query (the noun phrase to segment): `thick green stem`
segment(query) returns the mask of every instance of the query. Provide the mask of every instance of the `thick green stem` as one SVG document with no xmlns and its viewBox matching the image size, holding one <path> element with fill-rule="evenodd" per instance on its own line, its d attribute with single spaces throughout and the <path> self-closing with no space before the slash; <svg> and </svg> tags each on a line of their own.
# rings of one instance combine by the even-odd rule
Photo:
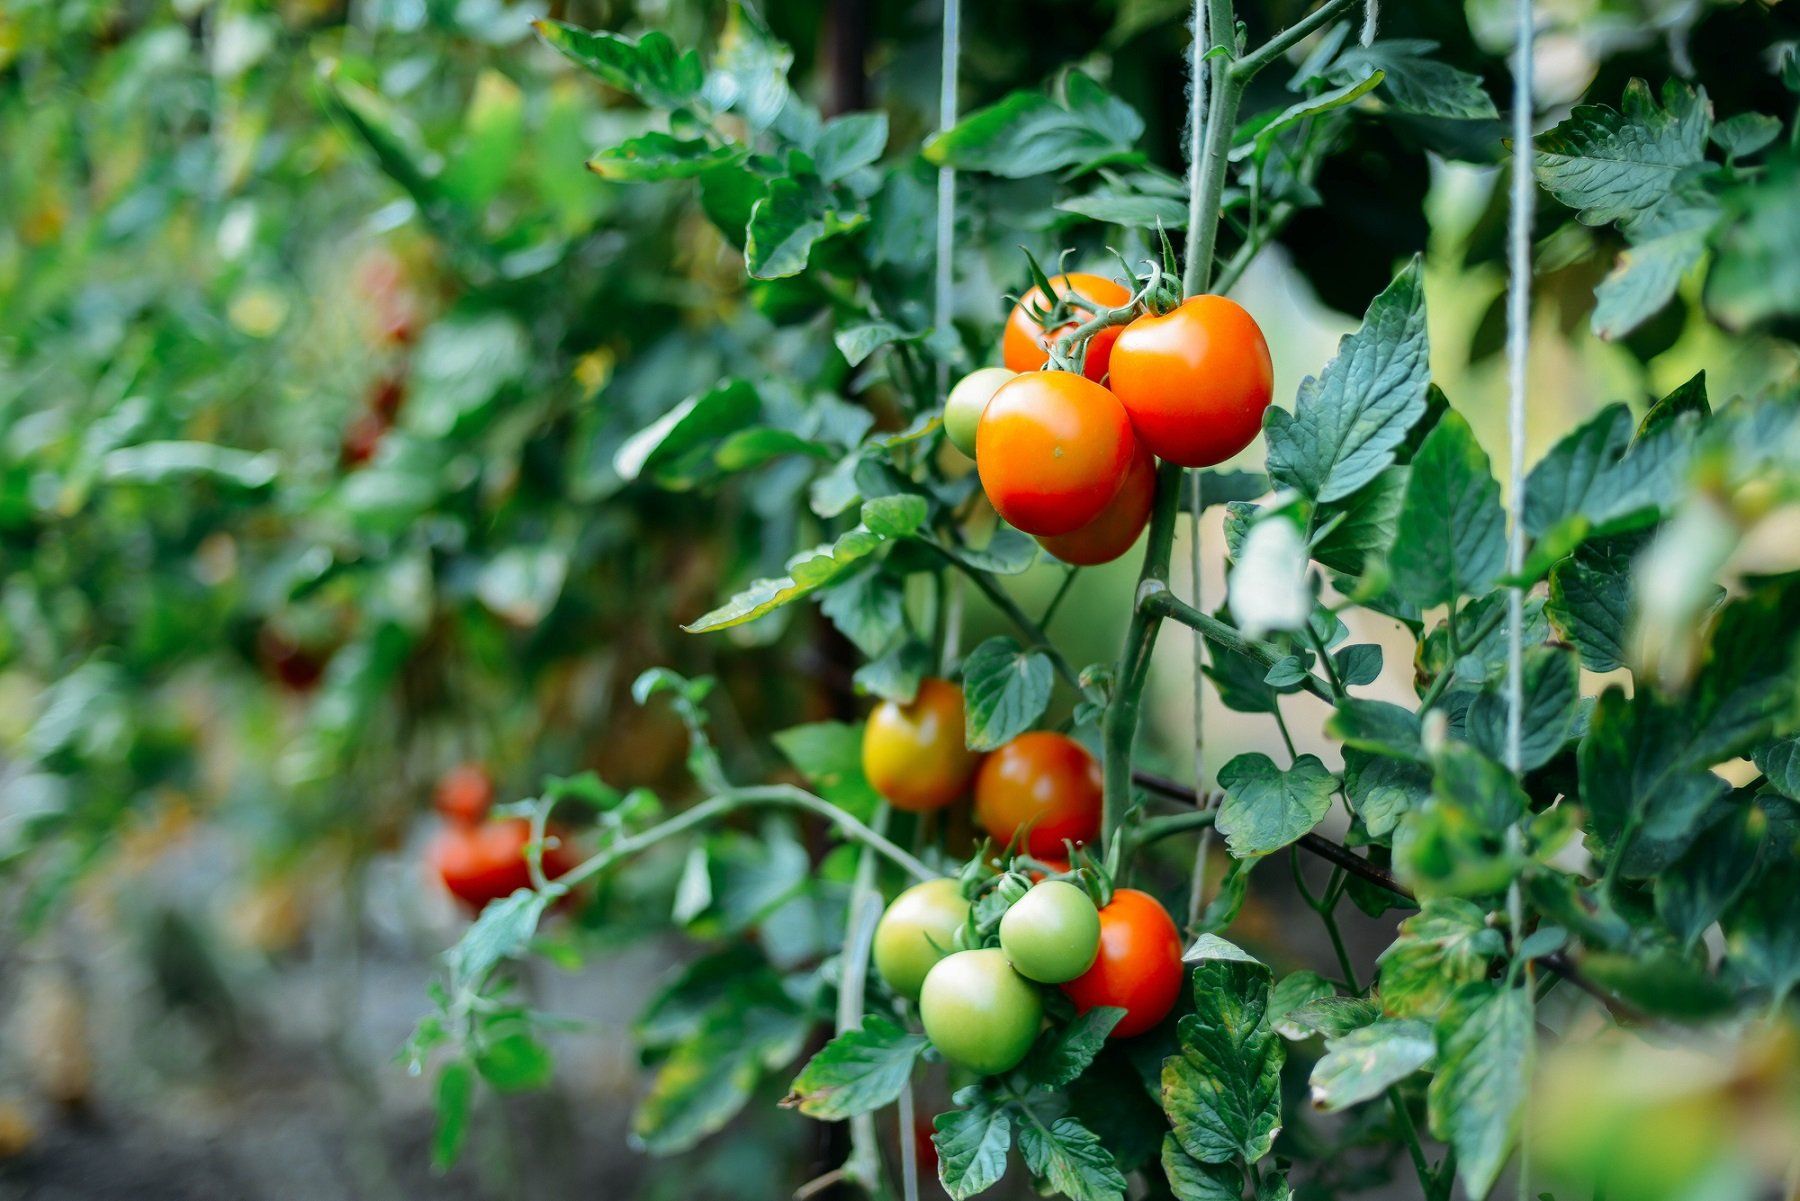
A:
<svg viewBox="0 0 1800 1201">
<path fill-rule="evenodd" d="M 1194 629 L 1216 647 L 1248 657 L 1266 669 L 1287 656 L 1286 652 L 1266 641 L 1248 639 L 1234 627 L 1181 601 L 1165 587 L 1161 589 L 1140 589 L 1139 609 L 1156 617 L 1168 617 Z M 1314 674 L 1308 673 L 1303 678 L 1301 687 L 1326 702 L 1335 702 L 1329 683 Z"/>
<path fill-rule="evenodd" d="M 1115 675 L 1114 693 L 1108 706 L 1103 727 L 1104 767 L 1102 846 L 1111 846 L 1130 806 L 1132 778 L 1131 763 L 1150 657 L 1161 620 L 1141 603 L 1134 603 Z M 1167 593 L 1175 523 L 1179 508 L 1183 469 L 1166 462 L 1159 467 L 1145 556 L 1137 593 L 1140 598 L 1148 591 Z"/>
<path fill-rule="evenodd" d="M 1386 1094 L 1407 1138 L 1409 1152 L 1424 1195 L 1427 1199 L 1434 1199 L 1438 1196 L 1439 1180 L 1431 1169 L 1425 1155 L 1416 1123 L 1396 1088 L 1391 1087 L 1386 1090 Z"/>
<path fill-rule="evenodd" d="M 1189 242 L 1183 280 L 1183 295 L 1190 297 L 1205 292 L 1211 282 L 1221 204 L 1226 180 L 1230 148 L 1245 79 L 1239 79 L 1233 66 L 1219 57 L 1221 49 L 1227 60 L 1235 47 L 1236 21 L 1232 0 L 1209 0 L 1208 24 L 1213 62 L 1206 133 L 1196 174 L 1198 187 L 1190 212 Z"/>
<path fill-rule="evenodd" d="M 937 879 L 942 875 L 866 824 L 832 803 L 792 785 L 765 785 L 731 790 L 714 796 L 652 827 L 614 842 L 539 891 L 558 897 L 596 874 L 667 839 L 725 817 L 736 810 L 758 807 L 793 807 L 827 819 L 847 838 L 870 847 L 922 882 Z"/>
<path fill-rule="evenodd" d="M 1353 7 L 1360 0 L 1328 0 L 1321 7 L 1273 37 L 1260 47 L 1246 54 L 1231 65 L 1229 74 L 1241 87 L 1264 68 L 1277 61 L 1301 41 Z"/>
</svg>

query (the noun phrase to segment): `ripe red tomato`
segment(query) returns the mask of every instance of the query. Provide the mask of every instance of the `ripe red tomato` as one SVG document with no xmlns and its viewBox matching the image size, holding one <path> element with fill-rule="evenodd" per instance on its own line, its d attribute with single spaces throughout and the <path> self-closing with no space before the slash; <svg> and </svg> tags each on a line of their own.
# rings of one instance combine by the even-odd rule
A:
<svg viewBox="0 0 1800 1201">
<path fill-rule="evenodd" d="M 988 756 L 975 780 L 976 818 L 997 843 L 1007 845 L 1024 830 L 1023 849 L 1035 858 L 1062 857 L 1065 839 L 1083 845 L 1098 836 L 1102 814 L 1103 783 L 1100 765 L 1081 744 L 1060 733 L 1037 731 L 1021 735 Z"/>
<path fill-rule="evenodd" d="M 1256 437 L 1272 395 L 1272 363 L 1266 341 L 1254 318 L 1235 302 L 1217 295 L 1201 295 L 1190 299 L 1165 315 L 1146 314 L 1131 322 L 1120 335 L 1112 352 L 1110 386 L 1128 412 L 1137 436 L 1157 456 L 1185 467 L 1204 467 L 1220 463 L 1244 449 Z"/>
<path fill-rule="evenodd" d="M 1108 390 L 1070 372 L 1040 371 L 1023 374 L 1001 386 L 984 409 L 977 428 L 977 466 L 983 489 L 999 514 L 1019 529 L 1041 537 L 1068 534 L 1096 519 L 1120 490 L 1136 452 L 1136 441 L 1125 410 Z"/>
<path fill-rule="evenodd" d="M 1119 491 L 1096 518 L 1071 533 L 1038 539 L 1043 548 L 1065 563 L 1081 566 L 1102 564 L 1118 558 L 1133 546 L 1147 523 L 1153 505 L 1156 477 L 1154 459 L 1140 442 Z"/>
<path fill-rule="evenodd" d="M 517 817 L 473 823 L 453 823 L 444 829 L 428 850 L 428 862 L 451 894 L 473 912 L 478 912 L 492 901 L 503 898 L 532 885 L 525 851 L 530 839 L 530 820 Z M 543 865 L 546 877 L 556 879 L 576 864 L 573 854 L 564 843 L 544 848 Z"/>
<path fill-rule="evenodd" d="M 434 794 L 433 803 L 438 812 L 449 821 L 467 824 L 480 822 L 487 816 L 494 798 L 494 784 L 486 769 L 478 764 L 470 763 L 451 769 L 440 778 Z"/>
<path fill-rule="evenodd" d="M 1135 889 L 1118 889 L 1107 906 L 1100 910 L 1100 950 L 1091 968 L 1060 987 L 1082 1013 L 1101 1006 L 1124 1008 L 1128 1011 L 1111 1032 L 1108 1038 L 1129 1038 L 1153 1028 L 1169 1013 L 1178 997 L 1183 979 L 1180 936 L 1170 915 L 1154 897 Z"/>
<path fill-rule="evenodd" d="M 885 700 L 870 713 L 862 741 L 862 764 L 869 783 L 895 807 L 912 813 L 942 808 L 965 794 L 980 761 L 979 754 L 966 748 L 964 703 L 961 688 L 943 679 L 929 678 L 923 680 L 913 701 L 905 706 Z"/>
<path fill-rule="evenodd" d="M 1013 308 L 1003 334 L 1002 357 L 1005 367 L 1016 372 L 1036 371 L 1048 361 L 1050 344 L 1085 321 L 1086 317 L 1078 313 L 1077 320 L 1062 325 L 1047 333 L 1031 313 L 1032 309 L 1043 307 L 1048 301 L 1040 288 L 1032 287 Z M 1130 290 L 1111 279 L 1088 273 L 1070 273 L 1049 278 L 1053 290 L 1058 297 L 1072 294 L 1103 308 L 1117 308 L 1131 298 Z M 1106 376 L 1111 352 L 1122 327 L 1111 325 L 1090 337 L 1083 373 L 1090 381 L 1099 382 Z"/>
</svg>

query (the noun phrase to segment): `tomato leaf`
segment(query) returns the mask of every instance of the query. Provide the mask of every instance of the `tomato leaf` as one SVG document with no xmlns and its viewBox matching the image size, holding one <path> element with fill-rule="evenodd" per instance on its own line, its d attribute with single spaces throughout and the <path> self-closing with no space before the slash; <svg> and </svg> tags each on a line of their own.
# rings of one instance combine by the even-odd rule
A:
<svg viewBox="0 0 1800 1201">
<path fill-rule="evenodd" d="M 1342 53 L 1324 75 L 1328 81 L 1342 83 L 1374 71 L 1382 72 L 1383 94 L 1398 110 L 1420 116 L 1454 120 L 1485 119 L 1499 116 L 1493 102 L 1484 90 L 1480 77 L 1427 57 L 1439 47 L 1433 41 L 1422 39 L 1384 39 L 1367 46 L 1354 46 Z"/>
<path fill-rule="evenodd" d="M 1485 1198 L 1503 1167 L 1517 1137 L 1531 1073 L 1534 1048 L 1533 1008 L 1529 991 L 1518 989 L 1495 990 L 1484 983 L 1464 989 L 1436 1029 L 1436 1045 L 1440 1066 L 1427 1091 L 1431 1133 L 1451 1144 L 1457 1154 L 1457 1176 L 1473 1199 Z"/>
<path fill-rule="evenodd" d="M 1532 770 L 1548 762 L 1562 747 L 1573 729 L 1579 705 L 1579 670 L 1575 657 L 1548 646 L 1533 646 L 1525 652 L 1521 688 L 1521 769 Z M 1485 684 L 1469 708 L 1464 724 L 1471 742 L 1495 760 L 1505 760 L 1507 720 L 1505 678 L 1499 676 Z"/>
<path fill-rule="evenodd" d="M 1101 1006 L 1079 1015 L 1061 1028 L 1047 1031 L 1038 1041 L 1025 1065 L 1028 1076 L 1040 1087 L 1053 1089 L 1068 1085 L 1084 1072 L 1104 1047 L 1109 1033 L 1127 1011 L 1121 1008 Z"/>
<path fill-rule="evenodd" d="M 1632 79 L 1625 88 L 1620 111 L 1601 105 L 1578 105 L 1567 120 L 1535 139 L 1535 172 L 1540 185 L 1559 201 L 1577 211 L 1583 224 L 1604 225 L 1643 213 L 1662 200 L 1681 171 L 1702 161 L 1712 110 L 1704 91 L 1698 92 L 1673 79 L 1664 86 L 1660 109 L 1643 79 Z"/>
<path fill-rule="evenodd" d="M 1505 515 L 1487 457 L 1464 418 L 1453 410 L 1442 416 L 1413 459 L 1396 525 L 1397 533 L 1389 560 L 1396 595 L 1422 608 L 1457 602 L 1461 597 L 1485 595 L 1501 572 L 1506 556 Z"/>
<path fill-rule="evenodd" d="M 1313 1104 L 1324 1111 L 1334 1112 L 1371 1099 L 1430 1063 L 1436 1052 L 1431 1023 L 1407 1019 L 1378 1021 L 1329 1039 L 1325 1054 L 1314 1067 L 1310 1077 Z"/>
<path fill-rule="evenodd" d="M 741 155 L 735 148 L 715 146 L 702 139 L 677 138 L 665 133 L 652 131 L 600 151 L 588 160 L 587 167 L 603 179 L 625 182 L 650 181 L 693 178 L 711 169 L 735 162 Z"/>
<path fill-rule="evenodd" d="M 1233 856 L 1240 859 L 1265 856 L 1295 841 L 1317 824 L 1328 810 L 1338 782 L 1315 755 L 1301 755 L 1288 770 L 1279 769 L 1268 756 L 1255 751 L 1237 756 L 1220 769 L 1217 780 L 1226 793 L 1215 822 Z"/>
<path fill-rule="evenodd" d="M 432 1164 L 439 1172 L 448 1170 L 458 1159 L 465 1138 L 474 1092 L 474 1070 L 467 1060 L 455 1060 L 446 1064 L 440 1072 L 434 1092 L 434 1105 L 437 1123 L 432 1143 Z"/>
<path fill-rule="evenodd" d="M 1047 1126 L 1035 1119 L 1020 1123 L 1018 1130 L 1019 1147 L 1028 1167 L 1034 1175 L 1047 1180 L 1051 1188 L 1074 1201 L 1124 1201 L 1126 1180 L 1100 1139 L 1076 1118 L 1064 1116 Z"/>
<path fill-rule="evenodd" d="M 968 1087 L 955 1094 L 953 1101 L 962 1107 L 935 1116 L 932 1140 L 937 1150 L 939 1179 L 946 1192 L 956 1201 L 962 1201 L 991 1187 L 1001 1179 L 1005 1172 L 1007 1153 L 1012 1143 L 1012 1123 L 1005 1106 L 997 1105 L 977 1087 Z"/>
<path fill-rule="evenodd" d="M 1372 301 L 1358 330 L 1341 339 L 1337 353 L 1317 378 L 1308 377 L 1300 386 L 1293 411 L 1269 408 L 1264 419 L 1270 477 L 1315 501 L 1335 501 L 1356 492 L 1391 464 L 1413 425 L 1425 414 L 1429 369 L 1421 267 L 1417 257 Z"/>
<path fill-rule="evenodd" d="M 1397 939 L 1378 959 L 1380 1001 L 1387 1014 L 1405 1017 L 1436 1016 L 1460 985 L 1485 979 L 1490 960 L 1504 950 L 1500 933 L 1486 925 L 1484 910 L 1460 898 L 1427 899 L 1420 912 L 1401 922 Z"/>
<path fill-rule="evenodd" d="M 1162 1074 L 1163 1101 L 1181 1148 L 1203 1163 L 1223 1163 L 1239 1158 L 1254 1162 L 1267 1153 L 1281 1129 L 1280 1074 L 1286 1047 L 1267 1021 L 1271 974 L 1266 966 L 1253 960 L 1209 957 L 1196 965 L 1191 978 L 1196 1011 L 1180 1019 L 1177 1028 L 1179 1051 L 1164 1062 Z"/>
<path fill-rule="evenodd" d="M 895 1102 L 906 1085 L 916 1061 L 928 1043 L 924 1036 L 907 1032 L 884 1017 L 868 1014 L 861 1028 L 840 1033 L 811 1058 L 793 1082 L 790 1095 L 783 1102 L 809 1116 L 828 1121 L 842 1120 Z"/>
<path fill-rule="evenodd" d="M 1234 1163 L 1203 1163 L 1187 1153 L 1176 1135 L 1170 1133 L 1163 1138 L 1161 1164 L 1171 1192 L 1178 1201 L 1242 1201 L 1244 1179 L 1242 1170 Z"/>
<path fill-rule="evenodd" d="M 985 640 L 966 658 L 963 671 L 966 708 L 966 745 L 974 750 L 992 751 L 1029 729 L 1046 709 L 1053 687 L 1053 668 L 1047 656 L 1038 651 L 1024 651 L 1013 638 L 1001 635 Z"/>
</svg>

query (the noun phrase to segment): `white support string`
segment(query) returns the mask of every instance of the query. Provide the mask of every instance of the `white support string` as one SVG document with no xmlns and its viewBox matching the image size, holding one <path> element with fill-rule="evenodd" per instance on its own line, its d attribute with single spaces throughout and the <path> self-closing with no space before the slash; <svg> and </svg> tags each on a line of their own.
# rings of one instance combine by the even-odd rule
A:
<svg viewBox="0 0 1800 1201">
<path fill-rule="evenodd" d="M 1193 233 L 1199 220 L 1200 171 L 1208 89 L 1208 50 L 1210 42 L 1206 0 L 1195 0 L 1190 68 L 1190 92 L 1188 141 L 1190 203 L 1188 253 L 1193 254 Z M 1192 631 L 1193 770 L 1195 794 L 1204 806 L 1207 793 L 1204 771 L 1204 735 L 1203 716 L 1206 646 L 1198 631 Z M 1196 610 L 1204 611 L 1202 586 L 1201 516 L 1198 471 L 1187 471 L 1184 482 L 1190 489 L 1190 537 L 1189 558 L 1191 603 Z M 1207 863 L 1211 842 L 1211 827 L 1203 827 L 1190 881 L 1189 930 L 1197 926 L 1204 902 Z"/>
<path fill-rule="evenodd" d="M 1359 41 L 1362 46 L 1366 47 L 1372 44 L 1376 37 L 1379 22 L 1380 6 L 1379 0 L 1365 0 L 1364 19 L 1360 34 Z"/>
<path fill-rule="evenodd" d="M 943 165 L 938 171 L 934 297 L 934 327 L 940 339 L 946 337 L 952 328 L 954 227 L 955 223 L 955 170 Z M 956 123 L 960 46 L 961 0 L 944 0 L 942 34 L 939 112 L 939 132 L 950 130 Z M 940 355 L 937 382 L 940 401 L 947 393 L 949 382 L 949 358 Z"/>
<path fill-rule="evenodd" d="M 1510 205 L 1507 349 L 1511 519 L 1509 526 L 1507 557 L 1509 574 L 1518 575 L 1524 561 L 1525 537 L 1521 518 L 1525 497 L 1526 399 L 1532 278 L 1531 239 L 1535 195 L 1531 163 L 1533 103 L 1533 17 L 1531 0 L 1515 0 L 1517 42 L 1514 65 L 1512 190 Z M 1515 585 L 1508 593 L 1507 691 L 1506 766 L 1517 773 L 1521 759 L 1523 622 L 1523 590 Z"/>
</svg>

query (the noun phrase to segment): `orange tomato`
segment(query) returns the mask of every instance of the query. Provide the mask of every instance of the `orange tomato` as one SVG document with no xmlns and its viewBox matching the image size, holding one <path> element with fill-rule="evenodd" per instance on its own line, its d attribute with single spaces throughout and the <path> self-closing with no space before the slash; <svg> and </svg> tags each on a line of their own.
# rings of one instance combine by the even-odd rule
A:
<svg viewBox="0 0 1800 1201">
<path fill-rule="evenodd" d="M 1156 475 L 1153 456 L 1140 444 L 1119 491 L 1098 516 L 1085 525 L 1067 534 L 1037 539 L 1044 549 L 1065 563 L 1081 566 L 1102 564 L 1116 559 L 1132 547 L 1148 521 L 1154 498 Z"/>
<path fill-rule="evenodd" d="M 1068 534 L 1095 520 L 1118 493 L 1136 452 L 1136 440 L 1125 410 L 1108 390 L 1071 372 L 1035 371 L 1017 376 L 1000 387 L 982 412 L 976 435 L 976 464 L 984 491 L 1000 515 L 1021 530 L 1041 537 Z"/>
<path fill-rule="evenodd" d="M 1008 845 L 1018 838 L 1025 852 L 1038 859 L 1063 857 L 1065 840 L 1080 845 L 1095 839 L 1101 826 L 1103 785 L 1100 765 L 1079 742 L 1059 733 L 1038 731 L 1022 734 L 990 755 L 983 764 L 975 780 L 975 810 L 977 819 L 997 844 Z"/>
<path fill-rule="evenodd" d="M 495 791 L 493 782 L 487 771 L 480 764 L 470 763 L 451 769 L 440 778 L 434 794 L 434 806 L 447 820 L 465 824 L 480 822 L 486 817 L 492 805 Z"/>
<path fill-rule="evenodd" d="M 530 820 L 521 817 L 472 823 L 451 823 L 430 847 L 428 860 L 448 891 L 473 912 L 478 912 L 488 904 L 532 885 L 525 850 L 531 838 Z M 546 877 L 553 880 L 570 870 L 576 862 L 565 843 L 545 846 L 542 863 Z M 553 827 L 546 835 L 558 833 Z"/>
<path fill-rule="evenodd" d="M 1138 437 L 1155 455 L 1185 467 L 1205 467 L 1223 462 L 1247 447 L 1261 429 L 1262 417 L 1272 398 L 1272 364 L 1267 344 L 1255 319 L 1237 303 L 1221 296 L 1201 295 L 1190 299 L 1164 315 L 1142 315 L 1125 327 L 1112 351 L 1110 386 L 1128 413 Z"/>
<path fill-rule="evenodd" d="M 1004 366 L 1016 372 L 1036 371 L 1048 362 L 1050 345 L 1085 321 L 1085 315 L 1047 332 L 1031 314 L 1031 309 L 1044 307 L 1047 301 L 1041 288 L 1032 287 L 1013 308 L 1003 334 L 1002 355 Z M 1130 290 L 1111 279 L 1088 273 L 1070 273 L 1049 278 L 1056 296 L 1072 295 L 1083 298 L 1099 308 L 1117 308 L 1131 298 Z M 1097 383 L 1105 378 L 1113 346 L 1122 327 L 1110 326 L 1091 336 L 1082 374 Z"/>
<path fill-rule="evenodd" d="M 872 711 L 866 725 L 862 745 L 862 765 L 869 781 L 894 807 L 912 813 L 942 808 L 965 794 L 980 762 L 979 754 L 966 748 L 964 699 L 960 687 L 941 679 L 923 679 L 913 702 L 903 705 L 885 699 Z"/>
<path fill-rule="evenodd" d="M 1179 995 L 1183 977 L 1180 934 L 1168 912 L 1152 895 L 1133 889 L 1118 889 L 1107 906 L 1100 910 L 1100 949 L 1092 966 L 1082 975 L 1060 986 L 1082 1014 L 1096 1007 L 1121 1007 L 1128 1011 L 1107 1037 L 1128 1038 L 1152 1029 L 1171 1011 Z"/>
</svg>

